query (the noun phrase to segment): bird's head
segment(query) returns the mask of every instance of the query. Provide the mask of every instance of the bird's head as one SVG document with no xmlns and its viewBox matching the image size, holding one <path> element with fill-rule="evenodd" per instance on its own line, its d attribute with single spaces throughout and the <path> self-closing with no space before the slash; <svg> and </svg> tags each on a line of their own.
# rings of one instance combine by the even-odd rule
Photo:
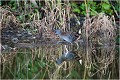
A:
<svg viewBox="0 0 120 80">
<path fill-rule="evenodd" d="M 58 29 L 54 31 L 56 35 L 57 34 L 58 35 L 62 33 L 62 31 Z"/>
</svg>

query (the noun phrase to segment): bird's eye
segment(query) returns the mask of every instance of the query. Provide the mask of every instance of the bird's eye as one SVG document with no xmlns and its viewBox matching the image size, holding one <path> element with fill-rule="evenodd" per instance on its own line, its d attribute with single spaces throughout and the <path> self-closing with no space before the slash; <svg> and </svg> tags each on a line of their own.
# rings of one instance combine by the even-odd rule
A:
<svg viewBox="0 0 120 80">
<path fill-rule="evenodd" d="M 18 38 L 13 38 L 12 41 L 13 43 L 17 43 L 19 41 Z"/>
</svg>

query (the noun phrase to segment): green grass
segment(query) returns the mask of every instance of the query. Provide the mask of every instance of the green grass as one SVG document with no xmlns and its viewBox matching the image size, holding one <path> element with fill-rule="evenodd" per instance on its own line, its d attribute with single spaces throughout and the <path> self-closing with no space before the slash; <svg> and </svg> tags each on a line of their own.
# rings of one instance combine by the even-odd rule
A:
<svg viewBox="0 0 120 80">
<path fill-rule="evenodd" d="M 62 55 L 62 53 L 66 51 L 64 45 L 56 45 L 46 44 L 45 46 L 41 45 L 40 47 L 31 49 L 19 49 L 14 52 L 1 53 L 3 54 L 1 56 L 0 54 L 1 60 L 1 79 L 118 79 L 119 70 L 119 53 L 118 49 L 114 48 L 97 48 L 97 49 L 92 45 L 91 44 L 92 48 L 88 46 L 86 49 L 86 46 L 80 48 L 76 50 L 76 46 L 67 46 L 69 50 L 75 50 L 78 55 L 81 56 L 82 62 L 82 64 L 76 61 L 73 61 L 63 62 L 61 66 L 56 64 L 56 60 Z M 17 23 L 20 27 L 24 28 L 28 26 L 27 30 L 33 33 L 37 33 L 42 26 L 43 30 L 43 34 L 48 41 L 55 38 L 50 34 L 50 30 L 54 27 L 55 28 L 59 28 L 65 30 L 70 30 L 70 26 L 68 22 L 73 14 L 70 14 L 70 4 L 68 3 L 63 3 L 59 0 L 57 2 L 51 1 L 44 1 L 46 6 L 40 6 L 40 10 L 41 8 L 42 7 L 44 9 L 46 18 L 42 18 L 42 12 L 39 11 L 39 9 L 34 9 L 34 7 L 30 4 L 32 3 L 24 2 L 11 1 L 8 4 L 9 7 L 4 6 L 1 10 L 3 11 L 2 20 L 4 24 L 5 22 L 7 26 L 10 18 L 11 19 Z M 109 29 L 111 25 L 107 27 L 106 26 L 102 26 L 103 30 L 107 28 L 111 33 L 112 34 L 113 29 Z M 94 35 L 90 35 L 90 39 L 94 38 Z M 17 9 L 19 13 L 20 12 L 17 16 L 13 13 L 17 13 Z M 85 32 L 83 32 L 82 36 L 86 36 Z M 117 44 L 119 40 L 119 38 L 118 37 L 116 40 Z M 78 9 L 74 10 L 74 11 L 79 13 Z M 99 28 L 99 25 L 95 24 L 95 25 Z M 86 14 L 84 9 L 83 13 Z M 3 28 L 6 25 L 2 25 Z M 103 8 L 106 6 L 104 4 Z M 100 19 L 104 17 L 100 17 L 99 19 Z M 42 5 L 42 3 L 38 3 L 40 4 Z M 94 40 L 93 39 L 93 42 L 94 44 Z M 88 50 L 88 55 L 87 53 Z"/>
</svg>

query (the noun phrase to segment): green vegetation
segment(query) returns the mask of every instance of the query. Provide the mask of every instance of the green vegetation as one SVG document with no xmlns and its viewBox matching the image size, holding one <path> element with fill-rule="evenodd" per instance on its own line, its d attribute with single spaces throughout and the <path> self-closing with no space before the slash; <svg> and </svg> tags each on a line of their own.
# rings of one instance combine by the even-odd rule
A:
<svg viewBox="0 0 120 80">
<path fill-rule="evenodd" d="M 113 9 L 114 7 L 116 11 L 119 12 L 118 7 L 119 7 L 117 2 L 116 1 L 114 6 L 111 5 L 113 4 L 110 4 L 110 2 L 106 0 L 104 1 L 98 1 L 94 2 L 96 1 L 91 1 L 87 2 L 87 4 L 90 10 L 90 13 L 88 13 L 92 16 L 94 16 L 101 12 L 103 12 L 109 15 L 114 15 L 114 9 Z M 81 15 L 85 16 L 86 15 L 86 11 L 85 4 L 84 2 L 80 2 L 79 5 L 77 2 L 77 4 L 73 2 L 72 1 L 71 5 L 73 12 L 74 12 Z"/>
<path fill-rule="evenodd" d="M 115 32 L 116 28 L 115 29 L 115 24 L 110 22 L 118 19 L 119 6 L 117 1 L 116 0 L 114 5 L 106 0 L 104 1 L 102 0 L 98 2 L 97 1 L 93 1 L 87 2 L 87 6 L 90 10 L 89 13 L 91 22 L 88 22 L 88 19 L 85 19 L 82 26 L 76 25 L 79 29 L 82 27 L 82 31 L 81 38 L 86 39 L 86 35 L 90 42 L 91 42 L 89 47 L 85 45 L 84 47 L 84 45 L 77 50 L 76 51 L 76 46 L 72 45 L 67 45 L 68 50 L 75 50 L 78 55 L 81 56 L 82 64 L 81 64 L 77 61 L 64 62 L 61 66 L 56 64 L 56 60 L 62 55 L 62 53 L 66 51 L 66 49 L 65 45 L 60 44 L 54 45 L 47 43 L 44 45 L 41 44 L 39 47 L 35 48 L 23 48 L 15 49 L 15 51 L 8 52 L 4 52 L 0 55 L 1 61 L 0 63 L 1 67 L 1 79 L 118 79 L 119 77 L 118 72 L 119 74 L 119 51 L 115 49 L 115 43 L 114 39 L 116 38 L 116 43 L 119 44 L 119 40 L 118 31 L 117 33 L 117 38 L 114 36 L 116 36 Z M 86 16 L 86 6 L 84 1 L 77 3 L 73 1 L 68 2 L 66 1 L 57 0 L 57 1 L 53 0 L 47 1 L 48 0 L 42 1 L 36 1 L 38 8 L 36 5 L 29 1 L 23 1 L 12 0 L 8 1 L 0 1 L 1 9 L 0 13 L 2 14 L 1 25 L 2 25 L 1 29 L 3 29 L 8 26 L 13 26 L 9 23 L 11 19 L 12 21 L 18 25 L 23 29 L 34 34 L 41 32 L 43 36 L 41 42 L 48 42 L 54 40 L 58 41 L 58 37 L 57 37 L 51 32 L 53 28 L 57 29 L 58 28 L 63 30 L 66 31 L 72 30 L 70 24 L 70 19 L 74 17 L 78 21 L 78 17 L 85 16 Z M 114 46 L 111 47 L 107 46 L 103 47 L 103 45 L 107 42 Z M 115 19 L 111 17 L 112 15 L 116 16 Z M 96 44 L 100 46 L 101 47 L 96 48 Z M 102 12 L 105 13 L 105 14 L 98 14 Z M 107 17 L 106 14 L 108 15 L 111 16 Z M 77 27 L 75 26 L 71 26 L 75 28 Z M 87 31 L 88 29 L 88 33 L 86 33 Z M 85 28 L 88 27 L 89 25 L 89 28 Z"/>
</svg>

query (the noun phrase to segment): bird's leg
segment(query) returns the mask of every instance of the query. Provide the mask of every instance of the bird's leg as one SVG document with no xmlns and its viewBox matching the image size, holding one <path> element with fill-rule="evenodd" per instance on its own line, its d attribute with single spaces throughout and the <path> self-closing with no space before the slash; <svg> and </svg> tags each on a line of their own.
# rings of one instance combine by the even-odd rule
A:
<svg viewBox="0 0 120 80">
<path fill-rule="evenodd" d="M 78 42 L 75 42 L 77 46 L 77 49 L 79 49 L 79 45 Z"/>
<path fill-rule="evenodd" d="M 65 45 L 66 54 L 68 51 L 67 46 Z"/>
<path fill-rule="evenodd" d="M 69 51 L 68 50 L 66 44 L 65 46 L 65 57 L 67 55 Z"/>
<path fill-rule="evenodd" d="M 74 43 L 70 42 L 71 45 L 74 45 L 72 44 Z"/>
</svg>

